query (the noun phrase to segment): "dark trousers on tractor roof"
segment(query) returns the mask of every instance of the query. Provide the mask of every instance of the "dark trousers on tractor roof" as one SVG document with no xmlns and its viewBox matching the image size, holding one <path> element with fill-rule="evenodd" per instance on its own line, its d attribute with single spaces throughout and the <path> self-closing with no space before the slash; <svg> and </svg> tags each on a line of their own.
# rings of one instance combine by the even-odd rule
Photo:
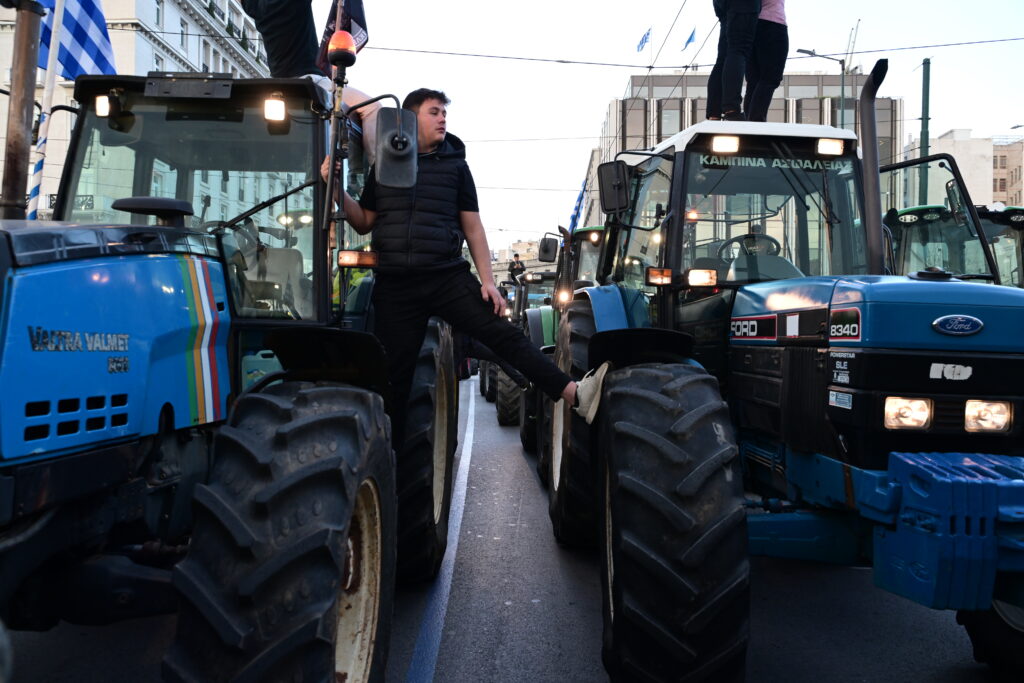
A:
<svg viewBox="0 0 1024 683">
<path fill-rule="evenodd" d="M 398 445 L 404 440 L 405 402 L 410 393 L 416 363 L 429 318 L 437 315 L 458 330 L 477 339 L 518 370 L 553 400 L 559 400 L 563 390 L 571 380 L 520 331 L 504 318 L 494 314 L 492 303 L 481 299 L 481 283 L 469 272 L 469 264 L 464 262 L 454 267 L 441 270 L 419 270 L 396 273 L 382 272 L 377 274 L 373 292 L 375 331 L 387 354 L 388 372 L 393 394 L 392 417 L 393 441 Z"/>
</svg>

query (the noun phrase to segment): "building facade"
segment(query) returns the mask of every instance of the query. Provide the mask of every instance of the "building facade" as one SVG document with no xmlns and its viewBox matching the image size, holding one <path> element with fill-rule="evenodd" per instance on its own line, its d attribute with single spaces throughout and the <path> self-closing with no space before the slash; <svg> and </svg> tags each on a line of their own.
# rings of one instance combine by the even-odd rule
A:
<svg viewBox="0 0 1024 683">
<path fill-rule="evenodd" d="M 626 96 L 610 103 L 601 134 L 601 145 L 591 157 L 588 169 L 587 196 L 578 225 L 599 224 L 603 222 L 597 195 L 596 168 L 599 163 L 612 160 L 619 151 L 650 148 L 680 131 L 706 119 L 708 73 L 678 71 L 671 74 L 635 75 L 630 77 Z M 868 75 L 860 74 L 793 73 L 785 75 L 771 102 L 767 118 L 768 122 L 830 125 L 855 130 L 859 128 L 858 98 Z M 898 160 L 903 148 L 900 142 L 903 138 L 903 101 L 895 98 L 878 98 L 876 105 L 876 118 L 879 140 L 879 152 L 882 163 Z"/>
<path fill-rule="evenodd" d="M 1007 206 L 1024 206 L 1024 137 L 998 137 L 993 139 L 992 172 L 992 196 L 993 202 L 1001 202 Z"/>
<path fill-rule="evenodd" d="M 102 7 L 106 20 L 118 75 L 145 75 L 151 71 L 228 73 L 235 77 L 250 78 L 266 77 L 269 73 L 263 44 L 252 20 L 243 11 L 238 0 L 103 0 Z M 62 111 L 55 113 L 50 124 L 41 192 L 40 217 L 47 217 L 55 197 L 75 115 Z M 0 74 L 4 89 L 9 90 L 14 37 L 15 10 L 0 10 Z M 53 105 L 77 105 L 73 99 L 73 82 L 58 77 L 53 94 Z M 8 105 L 0 101 L 0 145 L 5 144 Z M 41 103 L 46 72 L 40 68 L 37 74 L 36 101 Z"/>
</svg>

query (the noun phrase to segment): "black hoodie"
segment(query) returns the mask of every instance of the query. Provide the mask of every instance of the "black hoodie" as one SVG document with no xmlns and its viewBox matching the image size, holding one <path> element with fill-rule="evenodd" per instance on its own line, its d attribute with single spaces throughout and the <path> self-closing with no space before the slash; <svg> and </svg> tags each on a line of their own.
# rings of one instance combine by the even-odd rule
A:
<svg viewBox="0 0 1024 683">
<path fill-rule="evenodd" d="M 390 188 L 376 183 L 370 173 L 360 204 L 365 208 L 378 212 L 372 230 L 372 245 L 379 258 L 378 271 L 385 272 L 441 269 L 462 263 L 462 245 L 464 238 L 459 217 L 460 211 L 478 211 L 475 185 L 465 158 L 465 146 L 457 136 L 448 134 L 436 151 L 419 155 L 416 185 L 411 189 Z"/>
</svg>

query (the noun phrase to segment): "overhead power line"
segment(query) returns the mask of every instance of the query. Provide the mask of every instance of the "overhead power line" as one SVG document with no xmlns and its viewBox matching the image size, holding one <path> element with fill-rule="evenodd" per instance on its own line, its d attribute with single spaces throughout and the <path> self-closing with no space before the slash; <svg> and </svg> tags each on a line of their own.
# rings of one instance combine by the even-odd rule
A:
<svg viewBox="0 0 1024 683">
<path fill-rule="evenodd" d="M 503 55 L 469 52 L 446 51 L 411 48 L 401 48 L 367 45 L 364 49 L 373 51 L 398 52 L 443 56 L 452 56 L 473 58 L 591 66 L 599 66 L 645 70 L 653 69 L 672 70 L 688 70 L 713 67 L 713 63 L 706 64 L 652 65 L 615 62 L 604 62 L 559 58 L 522 56 L 518 55 Z M 849 55 L 863 55 L 902 51 L 983 45 L 1007 42 L 1024 41 L 1024 37 L 1013 37 L 1008 38 L 921 45 L 854 51 Z M 181 36 L 181 31 L 163 31 L 145 27 L 108 27 L 108 31 L 145 31 L 154 35 Z M 226 34 L 185 33 L 186 37 L 220 38 L 238 40 L 238 37 Z M 258 35 L 251 36 L 246 35 L 246 40 L 250 42 L 264 42 Z M 827 56 L 845 56 L 845 53 L 831 53 Z M 810 57 L 789 57 L 789 59 L 810 59 Z"/>
</svg>

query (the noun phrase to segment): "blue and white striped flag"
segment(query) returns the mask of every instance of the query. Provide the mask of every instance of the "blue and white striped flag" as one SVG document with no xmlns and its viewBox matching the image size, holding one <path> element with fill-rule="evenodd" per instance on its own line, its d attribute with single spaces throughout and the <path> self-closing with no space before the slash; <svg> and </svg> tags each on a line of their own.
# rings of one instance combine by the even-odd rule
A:
<svg viewBox="0 0 1024 683">
<path fill-rule="evenodd" d="M 71 80 L 82 74 L 116 74 L 113 52 L 100 0 L 65 0 L 62 29 L 59 39 L 58 61 L 60 65 L 62 77 Z M 40 40 L 39 67 L 46 69 L 51 41 L 55 0 L 39 0 L 48 11 L 42 26 Z"/>
<path fill-rule="evenodd" d="M 637 47 L 637 52 L 641 52 L 649 41 L 651 34 L 651 28 L 649 28 L 642 37 Z"/>
<path fill-rule="evenodd" d="M 583 207 L 585 196 L 587 182 L 585 178 L 575 204 L 573 212 L 570 219 L 569 232 L 572 233 L 577 226 Z"/>
</svg>

